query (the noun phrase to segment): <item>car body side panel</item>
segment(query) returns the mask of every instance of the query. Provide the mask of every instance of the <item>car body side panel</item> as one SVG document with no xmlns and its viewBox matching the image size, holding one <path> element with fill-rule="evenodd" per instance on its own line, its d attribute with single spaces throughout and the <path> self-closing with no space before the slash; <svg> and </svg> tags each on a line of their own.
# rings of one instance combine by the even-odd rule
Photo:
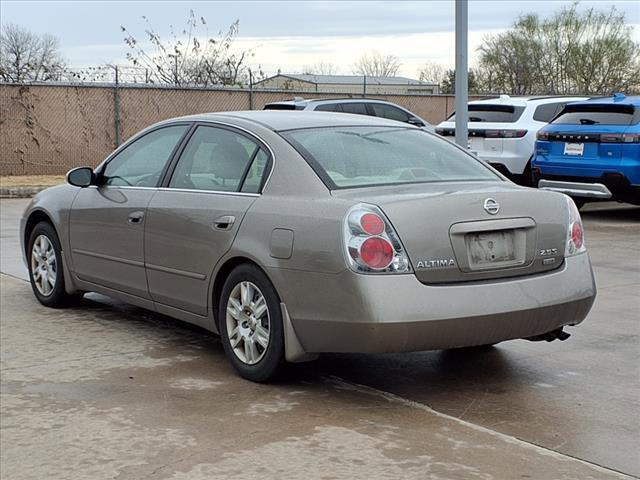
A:
<svg viewBox="0 0 640 480">
<path fill-rule="evenodd" d="M 69 227 L 69 214 L 71 205 L 80 188 L 65 184 L 60 185 L 48 188 L 38 193 L 31 201 L 26 208 L 21 219 L 20 226 L 20 236 L 22 247 L 23 260 L 25 261 L 25 266 L 28 260 L 26 253 L 26 244 L 29 238 L 25 238 L 25 229 L 29 216 L 35 212 L 42 212 L 51 220 L 60 240 L 61 244 L 65 271 L 65 288 L 68 293 L 72 293 L 76 291 L 75 280 L 73 274 L 73 262 L 69 254 L 70 250 L 69 237 L 68 233 Z"/>
<path fill-rule="evenodd" d="M 201 191 L 182 191 L 168 188 L 159 190 L 152 200 L 147 212 L 145 231 L 145 261 L 150 295 L 153 301 L 186 310 L 199 315 L 206 315 L 208 303 L 208 286 L 211 269 L 229 249 L 247 210 L 257 197 L 249 195 L 232 195 Z M 233 216 L 235 220 L 228 229 L 217 229 L 213 222 L 221 216 Z"/>
<path fill-rule="evenodd" d="M 146 274 L 144 266 L 144 235 L 146 208 L 155 192 L 156 188 L 126 187 L 89 187 L 81 190 L 75 198 L 71 209 L 69 234 L 71 250 L 76 275 L 83 280 L 144 298 L 149 298 Z M 131 215 L 135 215 L 139 220 L 131 221 Z"/>
</svg>

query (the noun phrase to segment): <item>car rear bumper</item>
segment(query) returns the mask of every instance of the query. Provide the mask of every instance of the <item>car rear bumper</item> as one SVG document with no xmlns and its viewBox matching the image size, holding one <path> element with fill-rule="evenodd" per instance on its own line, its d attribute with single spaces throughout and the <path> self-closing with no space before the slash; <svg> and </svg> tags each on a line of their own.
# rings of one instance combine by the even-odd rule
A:
<svg viewBox="0 0 640 480">
<path fill-rule="evenodd" d="M 348 271 L 335 275 L 325 275 L 299 271 L 269 270 L 289 312 L 298 339 L 306 352 L 354 352 L 369 353 L 417 351 L 496 343 L 501 341 L 540 335 L 566 325 L 576 325 L 586 317 L 595 299 L 596 287 L 588 254 L 582 254 L 566 259 L 562 267 L 550 273 L 505 280 L 431 286 L 420 283 L 414 275 L 361 275 Z"/>
<path fill-rule="evenodd" d="M 545 173 L 545 171 L 538 168 L 534 167 L 532 171 L 532 183 L 539 188 L 564 193 L 573 197 L 577 197 L 587 200 L 614 200 L 633 203 L 637 204 L 640 203 L 640 185 L 633 185 L 625 175 L 619 173 L 611 172 L 605 173 L 599 177 L 582 177 L 558 175 Z"/>
</svg>

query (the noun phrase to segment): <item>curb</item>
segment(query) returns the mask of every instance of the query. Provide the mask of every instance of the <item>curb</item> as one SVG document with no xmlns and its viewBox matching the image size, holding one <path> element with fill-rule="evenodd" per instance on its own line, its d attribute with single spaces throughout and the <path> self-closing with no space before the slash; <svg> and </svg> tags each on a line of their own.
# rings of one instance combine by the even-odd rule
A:
<svg viewBox="0 0 640 480">
<path fill-rule="evenodd" d="M 22 186 L 18 187 L 0 187 L 0 198 L 28 198 L 32 197 L 41 191 L 50 187 L 48 186 Z"/>
</svg>

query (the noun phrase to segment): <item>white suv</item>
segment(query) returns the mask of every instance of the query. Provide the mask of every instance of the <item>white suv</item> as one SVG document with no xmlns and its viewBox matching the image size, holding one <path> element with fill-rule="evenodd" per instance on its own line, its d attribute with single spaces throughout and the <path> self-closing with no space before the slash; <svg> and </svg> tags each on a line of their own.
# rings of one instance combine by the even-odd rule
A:
<svg viewBox="0 0 640 480">
<path fill-rule="evenodd" d="M 394 120 L 414 125 L 428 131 L 433 132 L 433 126 L 426 121 L 410 111 L 393 103 L 384 101 L 364 98 L 354 99 L 304 99 L 296 96 L 292 101 L 279 101 L 266 104 L 264 110 L 307 110 L 331 112 L 338 112 L 374 116 Z"/>
<path fill-rule="evenodd" d="M 469 137 L 468 148 L 480 158 L 491 164 L 496 169 L 518 183 L 528 185 L 530 180 L 530 165 L 534 152 L 537 131 L 551 121 L 562 109 L 566 103 L 587 99 L 583 97 L 511 97 L 507 95 L 502 95 L 498 98 L 469 102 Z M 448 119 L 437 126 L 435 132 L 444 136 L 455 136 L 455 114 L 452 114 Z"/>
</svg>

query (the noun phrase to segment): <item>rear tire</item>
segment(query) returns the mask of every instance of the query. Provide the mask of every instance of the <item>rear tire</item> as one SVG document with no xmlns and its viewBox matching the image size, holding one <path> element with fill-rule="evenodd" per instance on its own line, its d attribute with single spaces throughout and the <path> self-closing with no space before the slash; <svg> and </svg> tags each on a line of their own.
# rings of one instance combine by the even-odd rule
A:
<svg viewBox="0 0 640 480">
<path fill-rule="evenodd" d="M 27 261 L 30 281 L 33 292 L 37 300 L 46 307 L 58 308 L 70 305 L 81 298 L 82 293 L 71 295 L 66 292 L 65 287 L 61 245 L 57 234 L 53 226 L 47 222 L 40 222 L 34 228 L 29 237 L 27 253 Z"/>
<path fill-rule="evenodd" d="M 256 265 L 244 264 L 235 268 L 228 276 L 223 286 L 218 308 L 219 329 L 225 354 L 239 375 L 254 382 L 266 382 L 274 377 L 284 361 L 284 340 L 282 316 L 279 297 L 275 289 L 265 274 Z"/>
</svg>

